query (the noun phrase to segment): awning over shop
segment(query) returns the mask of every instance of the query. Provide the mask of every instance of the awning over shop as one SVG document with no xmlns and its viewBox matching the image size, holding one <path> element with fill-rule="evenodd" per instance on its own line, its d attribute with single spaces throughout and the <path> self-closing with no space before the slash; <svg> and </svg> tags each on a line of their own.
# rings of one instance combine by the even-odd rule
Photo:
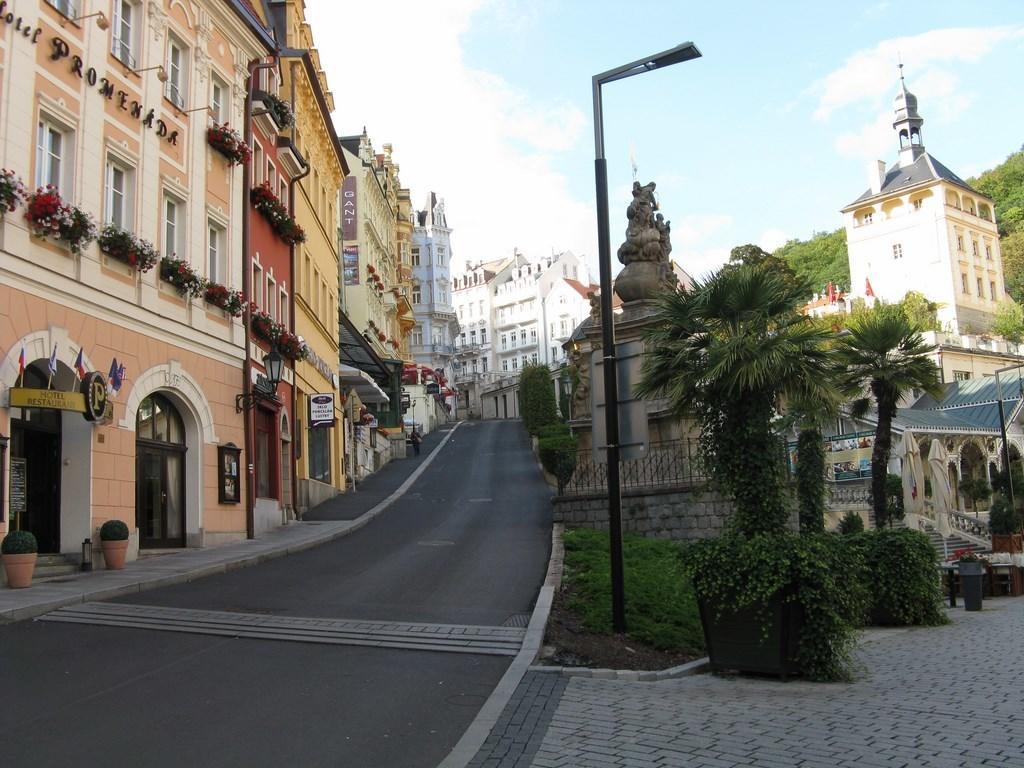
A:
<svg viewBox="0 0 1024 768">
<path fill-rule="evenodd" d="M 342 385 L 354 388 L 360 400 L 364 403 L 388 403 L 390 399 L 380 386 L 366 372 L 345 364 L 339 364 L 339 377 Z"/>
<path fill-rule="evenodd" d="M 342 311 L 339 322 L 339 356 L 341 365 L 351 367 L 367 373 L 375 382 L 386 387 L 391 379 L 391 372 L 388 365 L 384 361 L 372 348 L 370 344 L 358 331 L 346 315 Z"/>
</svg>

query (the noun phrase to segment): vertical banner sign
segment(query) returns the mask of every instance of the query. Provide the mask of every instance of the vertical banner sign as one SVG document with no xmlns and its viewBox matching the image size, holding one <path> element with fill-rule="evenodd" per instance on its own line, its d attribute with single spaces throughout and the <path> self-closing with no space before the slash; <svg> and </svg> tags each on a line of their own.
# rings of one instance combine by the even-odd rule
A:
<svg viewBox="0 0 1024 768">
<path fill-rule="evenodd" d="M 343 273 L 345 286 L 354 286 L 360 284 L 359 265 L 359 245 L 343 246 Z"/>
<path fill-rule="evenodd" d="M 342 237 L 344 241 L 358 241 L 357 196 L 357 178 L 353 175 L 345 178 L 343 183 L 341 215 L 342 225 Z"/>
</svg>

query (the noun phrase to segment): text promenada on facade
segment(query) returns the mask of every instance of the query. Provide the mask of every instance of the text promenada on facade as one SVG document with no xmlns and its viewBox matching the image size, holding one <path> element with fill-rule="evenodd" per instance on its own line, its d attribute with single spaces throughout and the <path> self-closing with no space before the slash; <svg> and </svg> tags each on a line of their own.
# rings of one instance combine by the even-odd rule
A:
<svg viewBox="0 0 1024 768">
<path fill-rule="evenodd" d="M 100 77 L 95 67 L 85 67 L 85 63 L 79 55 L 72 55 L 69 44 L 59 36 L 53 36 L 50 40 L 52 51 L 48 57 L 52 62 L 67 58 L 71 58 L 71 72 L 87 82 L 91 86 L 98 86 L 98 91 L 109 100 L 113 100 L 116 94 L 119 109 L 130 113 L 133 118 L 138 119 L 146 128 L 153 128 L 155 122 L 157 135 L 166 139 L 171 145 L 176 145 L 179 134 L 177 130 L 171 131 L 163 119 L 155 119 L 155 110 L 151 108 L 147 111 L 143 105 L 135 100 L 130 100 L 127 92 L 121 89 L 115 90 L 114 83 L 106 77 Z M 37 44 L 42 28 L 23 24 L 23 18 L 15 15 L 13 11 L 7 11 L 8 4 L 7 0 L 0 0 L 0 21 L 9 25 L 14 25 L 16 31 L 21 31 L 23 38 L 28 39 L 31 44 Z"/>
</svg>

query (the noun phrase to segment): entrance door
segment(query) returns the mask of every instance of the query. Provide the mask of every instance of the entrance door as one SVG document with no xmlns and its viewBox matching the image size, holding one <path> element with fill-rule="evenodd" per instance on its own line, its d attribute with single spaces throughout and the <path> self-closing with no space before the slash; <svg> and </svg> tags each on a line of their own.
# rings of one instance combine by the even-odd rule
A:
<svg viewBox="0 0 1024 768">
<path fill-rule="evenodd" d="M 24 461 L 26 477 L 26 490 L 25 509 L 10 527 L 32 532 L 36 537 L 40 553 L 60 553 L 61 411 L 47 409 L 22 408 L 12 409 L 11 432 L 11 461 Z M 24 387 L 47 388 L 47 378 L 38 373 L 35 362 L 25 372 Z"/>
<path fill-rule="evenodd" d="M 160 395 L 151 395 L 140 404 L 137 419 L 136 521 L 139 531 L 139 548 L 163 548 L 184 546 L 185 542 L 185 479 L 184 462 L 186 450 L 183 425 L 180 416 L 168 399 Z"/>
</svg>

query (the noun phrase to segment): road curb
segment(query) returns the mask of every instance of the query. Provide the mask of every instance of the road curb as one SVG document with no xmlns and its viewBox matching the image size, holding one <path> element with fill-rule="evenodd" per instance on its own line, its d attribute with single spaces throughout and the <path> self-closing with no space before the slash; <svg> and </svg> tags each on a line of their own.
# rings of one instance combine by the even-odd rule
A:
<svg viewBox="0 0 1024 768">
<path fill-rule="evenodd" d="M 426 458 L 393 493 L 354 520 L 307 523 L 300 522 L 287 527 L 301 526 L 308 530 L 315 526 L 325 528 L 322 532 L 311 533 L 298 541 L 283 542 L 276 547 L 264 540 L 257 539 L 243 543 L 260 548 L 254 552 L 245 552 L 232 557 L 229 552 L 221 562 L 205 562 L 185 571 L 162 574 L 139 574 L 139 580 L 127 583 L 97 584 L 91 588 L 82 588 L 60 597 L 43 598 L 37 603 L 0 610 L 0 624 L 12 623 L 29 619 L 65 607 L 95 600 L 105 600 L 186 582 L 260 564 L 276 558 L 298 553 L 343 537 L 365 526 L 405 494 L 433 461 L 462 423 L 457 421 Z M 127 571 L 102 571 L 80 576 L 84 582 L 108 573 L 123 577 Z M 185 550 L 183 555 L 198 552 L 217 554 L 217 549 L 205 550 Z M 37 587 L 46 587 L 44 582 Z"/>
</svg>

